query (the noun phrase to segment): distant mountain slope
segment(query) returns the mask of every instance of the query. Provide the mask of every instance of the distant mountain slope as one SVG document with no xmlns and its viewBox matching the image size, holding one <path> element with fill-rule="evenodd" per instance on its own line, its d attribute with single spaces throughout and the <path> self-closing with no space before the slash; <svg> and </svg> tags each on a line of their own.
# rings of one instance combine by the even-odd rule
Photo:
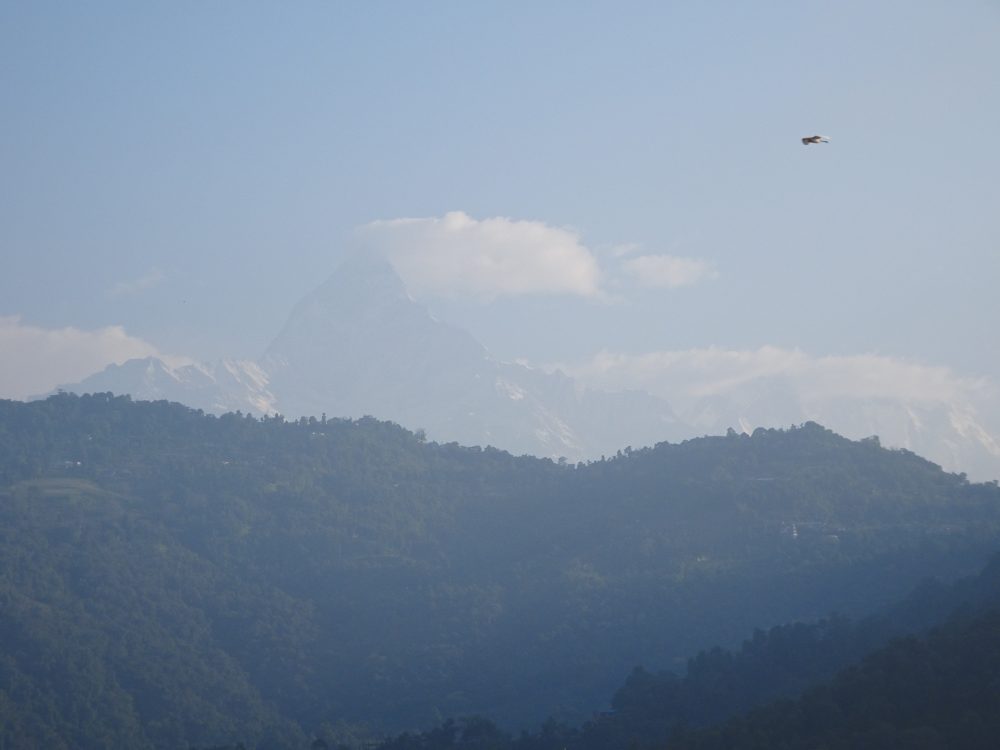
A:
<svg viewBox="0 0 1000 750">
<path fill-rule="evenodd" d="M 413 429 L 424 428 L 432 439 L 471 445 L 491 445 L 518 453 L 578 460 L 616 451 L 628 443 L 619 442 L 625 434 L 633 435 L 637 445 L 678 438 L 683 430 L 667 404 L 646 394 L 610 394 L 586 390 L 568 378 L 497 361 L 468 333 L 434 319 L 425 307 L 412 299 L 391 266 L 383 259 L 360 255 L 343 264 L 335 275 L 297 304 L 284 328 L 261 359 L 261 366 L 269 375 L 282 412 L 289 415 L 377 416 Z"/>
<path fill-rule="evenodd" d="M 156 357 L 128 360 L 120 365 L 113 364 L 78 383 L 61 386 L 59 390 L 74 393 L 107 393 L 127 394 L 139 400 L 168 400 L 216 414 L 231 411 L 240 411 L 261 415 L 276 412 L 276 400 L 269 387 L 269 376 L 255 363 L 242 360 L 223 359 L 213 365 L 195 364 L 172 367 Z"/>
<path fill-rule="evenodd" d="M 0 676 L 0 714 L 20 718 L 0 727 L 8 744 L 25 747 L 24 737 L 56 747 L 179 746 L 284 737 L 290 743 L 323 724 L 366 722 L 388 730 L 427 725 L 440 716 L 485 713 L 516 727 L 551 714 L 576 721 L 603 703 L 633 664 L 667 667 L 710 645 L 735 643 L 753 629 L 840 611 L 858 616 L 892 601 L 929 574 L 951 577 L 976 569 L 1000 539 L 1000 488 L 966 482 L 911 454 L 845 440 L 816 425 L 660 445 L 577 467 L 489 450 L 431 443 L 392 424 L 371 420 L 286 420 L 204 415 L 174 404 L 64 395 L 32 403 L 0 402 Z"/>
<path fill-rule="evenodd" d="M 586 389 L 567 377 L 496 360 L 468 333 L 434 319 L 426 308 L 411 298 L 387 261 L 360 255 L 343 264 L 331 278 L 297 304 L 287 322 L 258 364 L 226 359 L 213 366 L 171 367 L 153 358 L 113 366 L 76 384 L 64 385 L 61 390 L 76 393 L 110 392 L 142 399 L 167 399 L 215 413 L 237 409 L 258 415 L 279 412 L 287 416 L 375 417 L 424 431 L 436 441 L 499 447 L 513 452 L 576 461 L 613 453 L 628 445 L 645 445 L 690 434 L 664 401 L 640 392 L 608 393 Z"/>
</svg>

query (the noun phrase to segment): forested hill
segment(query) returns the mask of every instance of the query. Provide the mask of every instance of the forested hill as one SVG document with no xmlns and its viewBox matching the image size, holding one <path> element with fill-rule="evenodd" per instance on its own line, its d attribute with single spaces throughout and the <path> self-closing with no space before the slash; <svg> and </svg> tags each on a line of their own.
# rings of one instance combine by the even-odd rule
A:
<svg viewBox="0 0 1000 750">
<path fill-rule="evenodd" d="M 880 750 L 884 748 L 918 748 L 922 750 L 990 750 L 996 747 L 1000 723 L 1000 610 L 996 609 L 973 616 L 957 617 L 923 637 L 900 638 L 866 657 L 861 663 L 838 674 L 831 682 L 812 688 L 795 700 L 779 701 L 713 728 L 677 731 L 664 750 L 751 750 L 758 748 Z"/>
<path fill-rule="evenodd" d="M 420 733 L 406 732 L 387 740 L 378 750 L 598 750 L 630 748 L 654 750 L 787 748 L 984 748 L 995 748 L 1000 719 L 1000 694 L 995 683 L 1000 665 L 1000 619 L 1000 555 L 996 555 L 980 574 L 949 584 L 928 581 L 890 609 L 859 621 L 836 617 L 809 624 L 795 623 L 757 631 L 736 650 L 713 648 L 692 657 L 683 676 L 668 672 L 652 674 L 638 666 L 612 698 L 613 711 L 601 712 L 578 728 L 550 720 L 535 731 L 512 735 L 485 717 L 450 719 Z"/>
<path fill-rule="evenodd" d="M 100 394 L 0 403 L 0 739 L 13 747 L 183 747 L 239 740 L 264 747 L 305 747 L 313 735 L 346 742 L 366 732 L 427 726 L 444 716 L 482 713 L 510 726 L 527 726 L 550 714 L 573 721 L 602 706 L 634 664 L 674 668 L 700 648 L 736 643 L 754 628 L 839 613 L 861 615 L 898 597 L 927 575 L 951 577 L 977 569 L 1000 538 L 1000 488 L 971 484 L 909 453 L 883 450 L 875 440 L 850 442 L 816 425 L 661 445 L 571 467 L 488 449 L 433 444 L 395 425 L 370 420 L 258 420 L 235 414 L 215 418 L 166 402 L 142 403 Z"/>
<path fill-rule="evenodd" d="M 485 717 L 450 719 L 427 731 L 403 733 L 384 742 L 378 750 L 607 750 L 618 747 L 642 750 L 755 750 L 762 748 L 870 750 L 897 748 L 993 750 L 1000 725 L 1000 692 L 997 688 L 1000 660 L 1000 554 L 978 575 L 951 585 L 926 584 L 888 611 L 855 623 L 838 617 L 811 624 L 796 623 L 756 632 L 737 651 L 715 648 L 693 657 L 683 678 L 668 672 L 655 675 L 637 667 L 613 698 L 614 710 L 597 714 L 579 728 L 549 720 L 537 730 L 514 736 Z"/>
</svg>

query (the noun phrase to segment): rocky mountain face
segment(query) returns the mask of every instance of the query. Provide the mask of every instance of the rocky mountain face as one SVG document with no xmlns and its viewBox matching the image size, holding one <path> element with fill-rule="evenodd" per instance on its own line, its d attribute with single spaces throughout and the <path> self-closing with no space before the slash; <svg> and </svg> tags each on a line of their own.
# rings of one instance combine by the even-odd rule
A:
<svg viewBox="0 0 1000 750">
<path fill-rule="evenodd" d="M 424 429 L 432 439 L 472 445 L 492 445 L 516 452 L 578 460 L 625 446 L 617 440 L 629 430 L 643 441 L 655 442 L 681 435 L 679 423 L 667 403 L 643 394 L 608 394 L 584 389 L 566 377 L 496 360 L 469 333 L 436 320 L 425 307 L 411 298 L 391 266 L 382 259 L 358 256 L 344 264 L 336 274 L 296 305 L 286 325 L 260 360 L 282 412 L 291 415 L 326 414 L 353 417 L 371 415 L 394 421 L 413 429 Z M 618 434 L 594 429 L 594 419 L 614 417 L 621 426 Z"/>
<path fill-rule="evenodd" d="M 216 413 L 237 410 L 257 414 L 280 412 L 291 419 L 303 416 L 359 417 L 369 415 L 425 431 L 432 441 L 495 446 L 509 451 L 577 461 L 615 454 L 618 450 L 710 434 L 815 421 L 853 439 L 877 434 L 885 446 L 908 449 L 976 480 L 1000 477 L 1000 446 L 980 410 L 969 404 L 919 404 L 900 399 L 823 399 L 805 394 L 795 383 L 776 376 L 759 379 L 725 393 L 696 399 L 662 399 L 641 391 L 609 392 L 588 388 L 573 378 L 495 359 L 470 333 L 435 319 L 427 308 L 412 298 L 388 262 L 371 256 L 356 256 L 296 305 L 283 329 L 258 362 L 224 359 L 214 364 L 173 367 L 153 358 L 113 365 L 79 383 L 62 387 L 66 391 L 127 393 L 138 399 L 168 399 Z"/>
</svg>

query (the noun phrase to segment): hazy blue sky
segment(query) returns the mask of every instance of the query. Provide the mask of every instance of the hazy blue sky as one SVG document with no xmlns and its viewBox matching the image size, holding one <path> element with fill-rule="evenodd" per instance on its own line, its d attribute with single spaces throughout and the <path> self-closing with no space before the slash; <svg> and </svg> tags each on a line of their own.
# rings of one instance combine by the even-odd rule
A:
<svg viewBox="0 0 1000 750">
<path fill-rule="evenodd" d="M 550 261 L 495 289 L 446 272 L 424 283 L 426 298 L 441 317 L 463 323 L 500 357 L 544 362 L 585 360 L 600 350 L 630 354 L 715 347 L 727 350 L 800 349 L 812 356 L 876 354 L 996 378 L 1000 370 L 1000 2 L 638 3 L 519 2 L 195 3 L 5 2 L 0 5 L 0 313 L 6 327 L 0 357 L 24 357 L 37 337 L 73 326 L 81 336 L 111 326 L 161 352 L 205 358 L 259 355 L 298 298 L 324 279 L 354 245 L 371 244 L 425 270 L 456 260 L 454 253 L 503 253 L 511 242 Z M 798 138 L 817 132 L 831 136 L 831 144 L 803 147 Z M 435 241 L 452 237 L 451 255 L 435 255 Z M 448 214 L 466 229 L 448 236 Z M 560 257 L 571 281 L 559 287 Z"/>
</svg>

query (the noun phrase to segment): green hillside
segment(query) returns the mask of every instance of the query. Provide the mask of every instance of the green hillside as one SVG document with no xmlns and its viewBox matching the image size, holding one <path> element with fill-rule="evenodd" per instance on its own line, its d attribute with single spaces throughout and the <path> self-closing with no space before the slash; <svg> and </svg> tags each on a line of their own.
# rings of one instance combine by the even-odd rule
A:
<svg viewBox="0 0 1000 750">
<path fill-rule="evenodd" d="M 654 446 L 585 465 L 569 466 L 489 449 L 432 444 L 398 426 L 373 420 L 257 420 L 234 414 L 216 418 L 166 402 L 141 403 L 101 394 L 28 403 L 0 402 L 0 747 L 182 747 L 239 741 L 263 747 L 306 747 L 314 734 L 341 740 L 435 723 L 447 716 L 486 714 L 508 727 L 531 726 L 548 715 L 576 722 L 602 706 L 635 664 L 674 669 L 701 648 L 735 644 L 754 628 L 841 613 L 860 616 L 898 598 L 925 576 L 953 577 L 977 569 L 1000 538 L 1000 488 L 966 482 L 907 452 L 883 450 L 874 440 L 851 442 L 815 425 Z"/>
<path fill-rule="evenodd" d="M 842 618 L 778 626 L 766 632 L 758 630 L 735 651 L 715 647 L 690 659 L 684 675 L 635 669 L 612 699 L 613 710 L 599 713 L 578 728 L 550 720 L 536 730 L 515 735 L 484 717 L 453 718 L 422 732 L 400 734 L 384 742 L 378 750 L 525 750 L 755 750 L 759 748 L 877 750 L 888 748 L 993 749 L 1000 724 L 1000 693 L 997 689 L 1000 660 L 1000 558 L 998 554 L 980 574 L 948 585 L 928 581 L 891 609 L 857 622 Z"/>
</svg>

